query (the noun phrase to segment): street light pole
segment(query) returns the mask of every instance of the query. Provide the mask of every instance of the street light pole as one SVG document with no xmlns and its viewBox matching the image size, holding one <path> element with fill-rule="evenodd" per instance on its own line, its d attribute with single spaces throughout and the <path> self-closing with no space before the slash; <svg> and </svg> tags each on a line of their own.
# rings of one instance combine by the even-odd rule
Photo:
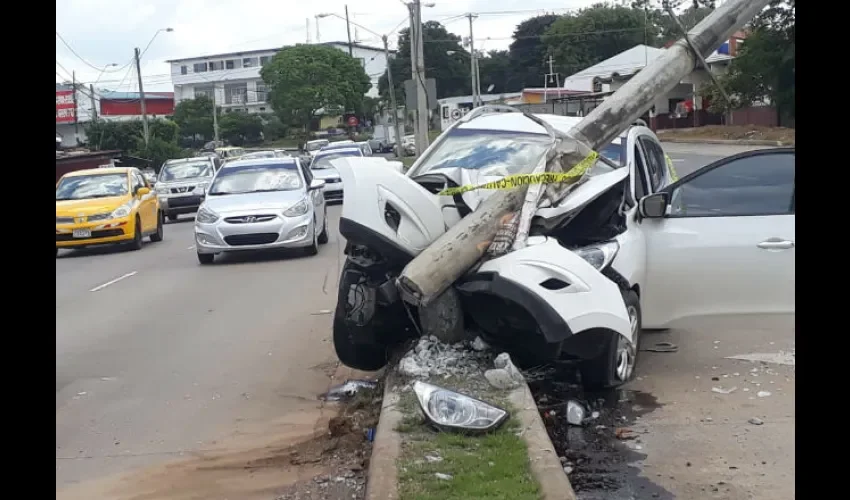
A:
<svg viewBox="0 0 850 500">
<path fill-rule="evenodd" d="M 345 17 L 347 32 L 348 43 L 349 55 L 353 58 L 353 48 L 351 34 L 351 23 L 350 23 L 348 7 L 349 6 L 345 5 Z"/>
<path fill-rule="evenodd" d="M 412 56 L 415 56 L 412 61 L 413 70 L 412 77 L 417 90 L 416 97 L 417 102 L 415 136 L 417 154 L 422 154 L 428 146 L 428 116 L 427 93 L 425 82 L 425 72 L 423 48 L 423 39 L 421 13 L 422 4 L 420 0 L 415 0 L 408 4 L 412 14 L 411 25 L 416 29 L 411 31 L 411 44 Z"/>
<path fill-rule="evenodd" d="M 146 104 L 140 65 L 140 50 L 137 46 L 134 51 L 134 55 L 138 81 L 140 97 L 140 101 L 143 127 L 143 136 L 146 148 L 149 144 L 149 128 L 148 119 L 146 111 Z"/>
<path fill-rule="evenodd" d="M 398 111 L 392 74 L 388 46 L 388 39 L 387 35 L 383 35 L 382 38 L 385 56 L 387 63 L 387 76 L 391 109 L 391 113 L 395 134 L 395 144 L 398 146 L 393 148 L 396 157 L 401 157 L 401 140 L 402 136 L 398 120 Z M 389 142 L 389 135 L 385 131 L 385 136 Z"/>
<path fill-rule="evenodd" d="M 471 74 L 471 85 L 473 108 L 480 105 L 480 99 L 478 95 L 477 70 L 476 71 L 477 61 L 477 56 L 475 50 L 473 34 L 473 21 L 477 16 L 471 13 L 467 14 L 469 22 L 469 42 L 471 58 L 470 68 Z"/>
</svg>

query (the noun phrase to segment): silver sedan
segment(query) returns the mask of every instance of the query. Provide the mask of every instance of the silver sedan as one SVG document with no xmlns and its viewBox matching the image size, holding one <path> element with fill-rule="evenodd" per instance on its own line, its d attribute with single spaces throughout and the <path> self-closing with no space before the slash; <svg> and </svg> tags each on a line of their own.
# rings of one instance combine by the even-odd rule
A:
<svg viewBox="0 0 850 500">
<path fill-rule="evenodd" d="M 225 252 L 285 248 L 302 248 L 309 255 L 318 254 L 318 245 L 328 242 L 326 206 L 323 194 L 324 181 L 317 179 L 308 184 L 306 180 L 305 169 L 296 158 L 270 158 L 263 159 L 235 160 L 224 165 L 217 173 L 197 214 L 194 228 L 198 260 L 202 264 L 212 264 L 216 255 Z"/>
</svg>

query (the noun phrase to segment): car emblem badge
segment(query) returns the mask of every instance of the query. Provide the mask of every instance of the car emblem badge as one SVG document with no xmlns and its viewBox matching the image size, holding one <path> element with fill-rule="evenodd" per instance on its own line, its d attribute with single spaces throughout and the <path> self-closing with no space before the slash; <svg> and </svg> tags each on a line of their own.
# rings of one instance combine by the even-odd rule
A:
<svg viewBox="0 0 850 500">
<path fill-rule="evenodd" d="M 256 219 L 256 217 L 252 216 L 246 216 L 248 217 L 244 217 L 243 220 L 246 223 L 251 223 L 255 221 Z"/>
</svg>

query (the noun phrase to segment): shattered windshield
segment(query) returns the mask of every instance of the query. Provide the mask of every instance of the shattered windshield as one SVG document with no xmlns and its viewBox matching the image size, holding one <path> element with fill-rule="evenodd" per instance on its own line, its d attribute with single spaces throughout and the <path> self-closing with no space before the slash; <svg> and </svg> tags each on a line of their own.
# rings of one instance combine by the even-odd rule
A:
<svg viewBox="0 0 850 500">
<path fill-rule="evenodd" d="M 455 168 L 476 170 L 485 175 L 507 176 L 530 171 L 536 165 L 552 144 L 552 139 L 546 134 L 524 133 L 512 131 L 502 131 L 479 129 L 465 129 L 455 128 L 447 134 L 439 145 L 426 159 L 416 172 L 417 176 L 438 170 Z"/>
</svg>

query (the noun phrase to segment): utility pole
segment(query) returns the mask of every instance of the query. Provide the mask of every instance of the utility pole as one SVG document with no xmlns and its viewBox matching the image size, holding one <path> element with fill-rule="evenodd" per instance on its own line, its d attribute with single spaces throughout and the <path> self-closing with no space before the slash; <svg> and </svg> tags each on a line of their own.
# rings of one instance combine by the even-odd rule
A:
<svg viewBox="0 0 850 500">
<path fill-rule="evenodd" d="M 311 35 L 310 22 L 309 18 L 306 18 L 306 43 L 309 44 L 311 43 Z"/>
<path fill-rule="evenodd" d="M 212 100 L 213 106 L 213 116 L 214 136 L 215 146 L 218 147 L 219 139 L 219 129 L 217 115 L 217 105 L 216 100 L 217 88 L 215 84 L 213 84 Z"/>
<path fill-rule="evenodd" d="M 74 107 L 74 118 L 75 134 L 75 138 L 78 142 L 79 127 L 78 126 L 78 113 L 77 90 L 77 85 L 75 75 L 75 71 L 72 71 L 72 88 L 73 90 L 72 95 Z"/>
<path fill-rule="evenodd" d="M 92 118 L 95 123 L 98 119 L 98 114 L 96 104 L 95 94 L 94 91 L 93 84 L 89 86 L 90 96 L 89 94 L 92 111 Z"/>
<path fill-rule="evenodd" d="M 555 72 L 554 67 L 554 58 L 550 54 L 547 61 L 548 64 L 549 72 L 545 75 L 544 80 L 544 103 L 548 103 L 548 91 L 550 80 L 554 83 L 557 89 L 560 85 L 560 81 L 559 74 Z"/>
<path fill-rule="evenodd" d="M 347 32 L 348 41 L 349 55 L 353 58 L 353 47 L 351 33 L 351 26 L 349 18 L 349 12 L 348 7 L 349 6 L 345 5 L 345 16 Z"/>
<path fill-rule="evenodd" d="M 146 111 L 145 93 L 144 93 L 142 77 L 140 67 L 140 51 L 138 47 L 135 50 L 135 62 L 139 88 L 141 109 L 143 126 L 143 132 L 145 144 L 147 147 L 149 143 L 149 130 L 148 119 Z"/>
<path fill-rule="evenodd" d="M 472 100 L 473 108 L 480 105 L 480 99 L 478 90 L 479 86 L 477 80 L 477 55 L 475 51 L 473 29 L 473 20 L 478 17 L 470 12 L 467 16 L 469 23 L 469 43 L 471 59 L 471 65 L 470 70 L 471 74 L 472 96 Z"/>
<path fill-rule="evenodd" d="M 320 30 L 319 15 L 315 16 L 316 34 L 316 43 L 320 43 Z"/>
<path fill-rule="evenodd" d="M 401 142 L 402 134 L 399 126 L 398 115 L 398 111 L 393 80 L 392 75 L 388 45 L 388 39 L 387 35 L 383 35 L 382 38 L 385 56 L 387 63 L 387 76 L 389 91 L 391 110 L 391 114 L 394 126 L 395 134 L 395 143 L 398 147 L 393 148 L 396 157 L 401 157 Z M 388 141 L 389 141 L 389 134 L 385 134 Z"/>
<path fill-rule="evenodd" d="M 417 104 L 416 121 L 417 125 L 416 138 L 416 150 L 418 155 L 421 155 L 429 145 L 428 136 L 428 116 L 427 93 L 425 83 L 425 68 L 423 48 L 423 39 L 421 13 L 421 0 L 415 0 L 412 4 L 416 38 L 415 43 L 411 45 L 416 47 L 415 73 L 413 74 L 414 82 L 417 88 Z"/>
</svg>

